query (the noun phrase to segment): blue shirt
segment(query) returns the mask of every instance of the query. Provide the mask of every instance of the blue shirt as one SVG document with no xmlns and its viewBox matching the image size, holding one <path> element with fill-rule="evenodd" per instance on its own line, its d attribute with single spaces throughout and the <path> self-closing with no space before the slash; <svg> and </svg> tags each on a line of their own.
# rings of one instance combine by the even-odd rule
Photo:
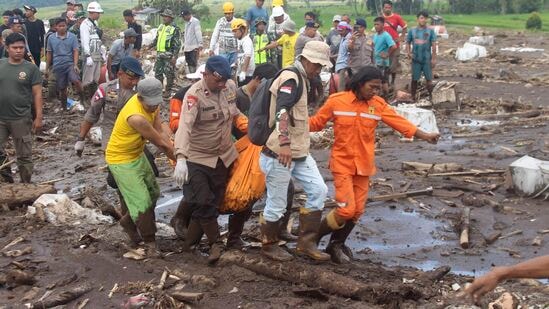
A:
<svg viewBox="0 0 549 309">
<path fill-rule="evenodd" d="M 335 68 L 335 72 L 339 72 L 339 70 L 344 69 L 348 67 L 349 59 L 349 49 L 348 51 L 349 40 L 352 36 L 350 32 L 348 35 L 341 40 L 339 47 L 338 56 L 336 62 Z"/>
<path fill-rule="evenodd" d="M 385 59 L 381 57 L 381 53 L 384 52 L 388 54 L 391 47 L 395 45 L 394 41 L 388 32 L 384 31 L 381 34 L 375 33 L 373 37 L 374 49 L 374 61 L 377 66 L 382 66 L 389 67 L 390 63 L 389 57 L 385 58 Z"/>
<path fill-rule="evenodd" d="M 47 47 L 47 51 L 52 53 L 53 67 L 57 67 L 65 65 L 74 65 L 74 59 L 73 54 L 74 50 L 78 50 L 79 46 L 77 36 L 70 32 L 67 32 L 65 37 L 61 37 L 56 33 L 50 36 L 48 40 Z"/>
<path fill-rule="evenodd" d="M 406 42 L 413 45 L 413 61 L 420 63 L 429 63 L 431 60 L 431 48 L 436 41 L 436 35 L 433 29 L 416 27 L 412 29 L 408 32 Z"/>
<path fill-rule="evenodd" d="M 245 19 L 249 22 L 250 26 L 250 32 L 248 33 L 255 33 L 255 21 L 259 18 L 263 18 L 263 20 L 267 23 L 269 20 L 269 16 L 266 9 L 262 7 L 263 8 L 260 8 L 255 5 L 254 5 L 247 10 L 245 17 Z"/>
</svg>

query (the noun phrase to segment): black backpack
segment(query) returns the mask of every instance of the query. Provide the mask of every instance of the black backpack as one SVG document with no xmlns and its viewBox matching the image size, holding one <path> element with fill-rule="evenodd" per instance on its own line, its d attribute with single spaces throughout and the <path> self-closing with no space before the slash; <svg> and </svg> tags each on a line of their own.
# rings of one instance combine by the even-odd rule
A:
<svg viewBox="0 0 549 309">
<path fill-rule="evenodd" d="M 300 72 L 294 67 L 289 67 L 278 72 L 274 78 L 263 80 L 252 97 L 248 115 L 248 136 L 251 142 L 256 145 L 261 146 L 265 145 L 269 137 L 274 130 L 274 126 L 269 126 L 271 95 L 270 89 L 274 80 L 278 78 L 281 73 L 286 70 L 292 71 L 298 75 L 299 79 L 298 89 L 299 97 L 301 97 L 303 90 L 303 79 Z"/>
</svg>

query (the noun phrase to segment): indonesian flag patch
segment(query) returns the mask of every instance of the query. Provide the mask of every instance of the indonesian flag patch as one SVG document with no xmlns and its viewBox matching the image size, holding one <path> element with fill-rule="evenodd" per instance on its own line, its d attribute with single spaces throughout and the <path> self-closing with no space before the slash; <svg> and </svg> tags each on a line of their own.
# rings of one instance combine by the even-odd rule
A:
<svg viewBox="0 0 549 309">
<path fill-rule="evenodd" d="M 291 86 L 283 86 L 280 88 L 280 92 L 287 93 L 287 94 L 291 94 L 293 89 L 293 87 Z"/>
<path fill-rule="evenodd" d="M 103 88 L 101 87 L 99 87 L 95 93 L 92 100 L 97 101 L 105 97 L 105 93 Z"/>
<path fill-rule="evenodd" d="M 190 94 L 187 98 L 187 106 L 189 110 L 193 108 L 198 102 L 198 98 L 196 96 L 192 96 Z"/>
</svg>

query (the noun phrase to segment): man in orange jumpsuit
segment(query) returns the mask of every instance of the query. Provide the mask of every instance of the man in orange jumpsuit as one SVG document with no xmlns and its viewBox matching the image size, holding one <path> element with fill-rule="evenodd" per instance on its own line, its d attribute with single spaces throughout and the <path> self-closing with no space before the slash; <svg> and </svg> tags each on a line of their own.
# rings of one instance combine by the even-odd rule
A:
<svg viewBox="0 0 549 309">
<path fill-rule="evenodd" d="M 322 221 L 319 230 L 319 239 L 328 234 L 332 233 L 326 252 L 330 254 L 333 261 L 337 263 L 348 262 L 352 257 L 352 253 L 344 244 L 347 238 L 363 213 L 369 186 L 369 177 L 375 174 L 376 170 L 374 162 L 375 132 L 378 122 L 382 121 L 408 138 L 413 136 L 431 143 L 438 143 L 439 133 L 426 133 L 395 112 L 378 94 L 381 89 L 382 73 L 376 67 L 366 66 L 360 69 L 352 78 L 347 90 L 330 96 L 314 117 L 309 118 L 309 125 L 310 131 L 320 131 L 328 121 L 333 121 L 335 139 L 331 154 L 330 167 L 334 177 L 335 197 L 338 207 L 330 212 Z"/>
</svg>

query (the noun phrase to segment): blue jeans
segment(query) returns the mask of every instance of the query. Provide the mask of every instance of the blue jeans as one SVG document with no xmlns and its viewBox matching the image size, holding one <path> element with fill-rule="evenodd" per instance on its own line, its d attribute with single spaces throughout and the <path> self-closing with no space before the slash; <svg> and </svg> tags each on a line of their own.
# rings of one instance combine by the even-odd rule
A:
<svg viewBox="0 0 549 309">
<path fill-rule="evenodd" d="M 276 222 L 286 213 L 288 185 L 292 176 L 303 187 L 308 197 L 304 207 L 312 211 L 322 210 L 324 207 L 324 203 L 328 190 L 319 171 L 315 161 L 309 154 L 304 161 L 293 161 L 290 168 L 285 167 L 279 163 L 277 159 L 267 156 L 262 153 L 260 157 L 260 168 L 266 176 L 267 197 L 266 204 L 263 214 L 264 219 L 269 222 Z"/>
<path fill-rule="evenodd" d="M 232 52 L 228 53 L 220 53 L 219 56 L 226 58 L 230 65 L 235 64 L 237 59 L 237 52 Z"/>
</svg>

